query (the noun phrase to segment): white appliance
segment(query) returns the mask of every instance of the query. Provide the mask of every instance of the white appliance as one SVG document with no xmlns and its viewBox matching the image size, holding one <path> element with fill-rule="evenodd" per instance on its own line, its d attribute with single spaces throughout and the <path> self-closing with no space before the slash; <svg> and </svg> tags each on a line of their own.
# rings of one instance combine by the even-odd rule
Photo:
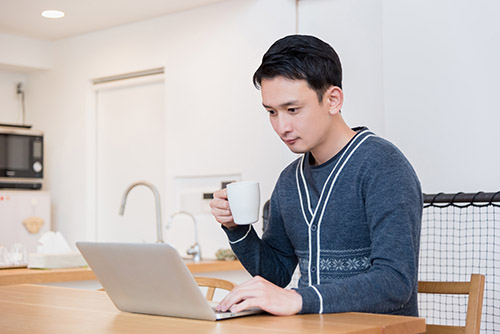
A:
<svg viewBox="0 0 500 334">
<path fill-rule="evenodd" d="M 26 249 L 27 253 L 36 252 L 39 238 L 46 232 L 51 231 L 50 196 L 47 191 L 29 191 L 0 189 L 0 245 L 9 248 L 18 243 L 23 244 Z"/>
</svg>

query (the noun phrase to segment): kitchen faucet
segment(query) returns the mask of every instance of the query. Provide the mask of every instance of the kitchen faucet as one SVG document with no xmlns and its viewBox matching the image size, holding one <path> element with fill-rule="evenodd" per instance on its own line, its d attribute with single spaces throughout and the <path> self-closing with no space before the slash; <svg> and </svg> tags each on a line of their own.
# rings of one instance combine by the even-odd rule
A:
<svg viewBox="0 0 500 334">
<path fill-rule="evenodd" d="M 197 222 L 194 216 L 190 213 L 186 211 L 181 210 L 174 213 L 169 217 L 166 228 L 168 229 L 173 220 L 175 216 L 182 214 L 186 215 L 190 217 L 194 224 L 194 231 L 195 243 L 187 250 L 187 254 L 193 256 L 193 261 L 196 263 L 200 262 L 201 258 L 201 250 L 200 246 L 198 242 L 198 237 Z"/>
<path fill-rule="evenodd" d="M 163 243 L 162 231 L 161 214 L 161 205 L 160 196 L 158 191 L 156 187 L 151 183 L 147 181 L 138 181 L 131 184 L 125 191 L 122 196 L 121 205 L 120 204 L 119 215 L 123 216 L 125 208 L 127 197 L 131 189 L 139 185 L 143 185 L 149 188 L 153 193 L 155 198 L 156 210 L 156 214 L 157 236 L 157 243 Z"/>
</svg>

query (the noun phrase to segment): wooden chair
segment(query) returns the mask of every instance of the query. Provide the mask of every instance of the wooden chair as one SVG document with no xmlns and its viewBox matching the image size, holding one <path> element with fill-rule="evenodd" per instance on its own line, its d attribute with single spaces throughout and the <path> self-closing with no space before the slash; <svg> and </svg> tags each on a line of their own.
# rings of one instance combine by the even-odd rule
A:
<svg viewBox="0 0 500 334">
<path fill-rule="evenodd" d="M 215 290 L 217 288 L 230 291 L 237 285 L 226 280 L 216 278 L 200 277 L 194 277 L 195 280 L 200 287 L 207 287 L 206 299 L 209 301 L 212 301 L 214 296 Z M 102 288 L 96 291 L 106 291 Z"/>
<path fill-rule="evenodd" d="M 225 280 L 216 278 L 200 277 L 194 277 L 195 280 L 200 287 L 207 287 L 206 299 L 209 301 L 212 301 L 214 296 L 215 290 L 217 288 L 230 291 L 237 285 L 227 280 Z"/>
<path fill-rule="evenodd" d="M 455 326 L 435 325 L 431 324 L 426 326 L 428 334 L 480 334 L 480 328 L 485 280 L 485 276 L 480 274 L 472 274 L 469 282 L 430 282 L 422 281 L 418 282 L 418 293 L 435 294 L 464 294 L 468 295 L 468 302 L 465 327 L 459 326 Z"/>
</svg>

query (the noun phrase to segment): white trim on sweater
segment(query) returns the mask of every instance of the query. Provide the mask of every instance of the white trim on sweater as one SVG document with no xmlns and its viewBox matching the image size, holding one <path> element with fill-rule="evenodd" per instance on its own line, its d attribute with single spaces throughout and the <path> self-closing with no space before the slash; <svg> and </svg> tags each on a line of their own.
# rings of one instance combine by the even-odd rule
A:
<svg viewBox="0 0 500 334">
<path fill-rule="evenodd" d="M 310 196 L 308 190 L 308 186 L 303 171 L 303 165 L 306 155 L 304 154 L 297 165 L 296 174 L 297 189 L 301 206 L 301 210 L 305 221 L 308 226 L 309 252 L 308 278 L 310 287 L 312 284 L 312 279 L 311 268 L 313 255 L 312 252 L 312 241 L 311 230 L 312 224 L 316 217 L 318 210 L 321 211 L 318 221 L 317 227 L 316 238 L 317 247 L 316 252 L 316 278 L 317 284 L 320 284 L 320 228 L 324 213 L 335 183 L 340 173 L 353 154 L 368 137 L 374 136 L 374 134 L 369 134 L 359 141 L 352 151 L 349 151 L 356 141 L 356 139 L 366 133 L 370 133 L 370 130 L 363 130 L 357 134 L 355 138 L 351 141 L 331 171 L 323 186 L 321 193 L 313 213 L 312 213 Z M 313 214 L 310 222 L 308 219 L 304 207 L 304 202 L 300 188 L 299 179 L 299 170 L 304 187 L 309 211 Z M 327 186 L 338 165 L 342 162 L 342 164 L 336 173 L 331 184 L 326 198 L 323 204 L 321 204 Z M 345 155 L 345 154 L 349 153 L 345 161 L 342 161 Z"/>
<path fill-rule="evenodd" d="M 315 292 L 316 292 L 319 297 L 320 303 L 320 308 L 318 313 L 321 314 L 323 313 L 323 298 L 319 291 L 315 286 L 311 286 Z"/>
<path fill-rule="evenodd" d="M 243 237 L 235 241 L 228 240 L 230 244 L 235 244 L 240 242 L 246 238 L 249 234 L 252 228 L 252 227 L 250 224 L 248 230 L 246 233 Z"/>
</svg>

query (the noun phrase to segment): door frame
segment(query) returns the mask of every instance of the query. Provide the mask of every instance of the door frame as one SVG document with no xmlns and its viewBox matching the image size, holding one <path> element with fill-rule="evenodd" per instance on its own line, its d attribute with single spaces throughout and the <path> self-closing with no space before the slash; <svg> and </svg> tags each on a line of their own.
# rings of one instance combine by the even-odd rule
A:
<svg viewBox="0 0 500 334">
<path fill-rule="evenodd" d="M 165 78 L 164 67 L 152 69 L 92 79 L 88 80 L 86 121 L 88 125 L 86 133 L 86 148 L 85 153 L 87 157 L 86 170 L 86 198 L 85 212 L 86 230 L 85 236 L 86 240 L 96 241 L 98 237 L 98 228 L 97 224 L 98 220 L 97 204 L 98 160 L 97 156 L 98 150 L 97 130 L 98 128 L 97 120 L 98 106 L 98 100 L 97 95 L 100 91 L 122 87 L 137 85 L 142 85 L 147 83 L 162 82 L 165 86 Z"/>
</svg>

